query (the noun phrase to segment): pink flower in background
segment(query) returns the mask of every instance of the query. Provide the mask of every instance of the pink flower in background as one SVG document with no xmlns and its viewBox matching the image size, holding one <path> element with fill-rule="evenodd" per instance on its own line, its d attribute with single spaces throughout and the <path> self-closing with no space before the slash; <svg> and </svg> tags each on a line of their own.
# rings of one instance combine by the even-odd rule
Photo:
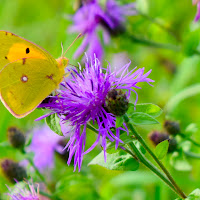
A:
<svg viewBox="0 0 200 200">
<path fill-rule="evenodd" d="M 39 127 L 38 127 L 33 130 L 33 136 L 32 141 L 30 145 L 28 150 L 32 152 L 34 152 L 34 163 L 36 166 L 40 171 L 44 171 L 46 169 L 55 167 L 54 166 L 54 157 L 55 151 L 60 152 L 62 155 L 63 146 L 59 145 L 59 141 L 63 140 L 65 138 L 62 136 L 60 136 L 55 133 L 46 125 L 43 126 Z"/>
<path fill-rule="evenodd" d="M 197 4 L 197 13 L 195 17 L 195 22 L 197 22 L 200 18 L 200 0 L 193 0 L 193 3 L 194 5 Z"/>
</svg>

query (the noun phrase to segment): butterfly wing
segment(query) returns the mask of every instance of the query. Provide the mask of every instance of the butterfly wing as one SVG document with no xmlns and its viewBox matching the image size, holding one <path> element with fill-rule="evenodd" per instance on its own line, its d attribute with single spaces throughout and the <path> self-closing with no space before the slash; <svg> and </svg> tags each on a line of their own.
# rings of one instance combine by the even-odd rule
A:
<svg viewBox="0 0 200 200">
<path fill-rule="evenodd" d="M 36 58 L 24 58 L 10 63 L 6 65 L 0 73 L 0 97 L 2 101 L 8 110 L 16 117 L 21 118 L 27 115 L 35 109 L 42 101 L 45 98 L 56 88 L 61 81 L 64 73 L 64 70 L 63 72 L 59 70 L 56 61 L 53 63 L 48 60 L 44 59 Z"/>
<path fill-rule="evenodd" d="M 55 62 L 55 60 L 47 51 L 35 44 L 21 37 L 9 32 L 5 31 L 0 31 L 0 47 L 1 45 L 0 52 L 0 71 L 2 70 L 5 65 L 11 62 L 24 58 L 34 58 L 45 59 L 50 61 Z"/>
</svg>

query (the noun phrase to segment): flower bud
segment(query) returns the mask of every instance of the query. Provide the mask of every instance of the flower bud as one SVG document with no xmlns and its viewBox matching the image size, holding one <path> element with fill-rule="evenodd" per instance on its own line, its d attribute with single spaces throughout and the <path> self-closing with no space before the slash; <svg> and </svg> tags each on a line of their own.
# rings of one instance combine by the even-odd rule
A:
<svg viewBox="0 0 200 200">
<path fill-rule="evenodd" d="M 170 135 L 174 135 L 174 136 L 180 133 L 180 127 L 179 123 L 178 123 L 174 121 L 166 120 L 164 123 L 164 127 L 166 130 Z"/>
<path fill-rule="evenodd" d="M 128 109 L 128 104 L 129 102 L 126 96 L 127 95 L 123 93 L 122 90 L 119 90 L 113 89 L 109 91 L 106 98 L 106 107 L 110 113 L 112 113 L 117 116 L 121 116 L 125 114 Z"/>
<path fill-rule="evenodd" d="M 157 145 L 161 142 L 165 140 L 169 140 L 169 135 L 165 133 L 162 133 L 158 131 L 153 131 L 153 132 L 149 134 L 149 137 L 151 141 L 152 141 L 155 146 Z"/>
<path fill-rule="evenodd" d="M 6 159 L 1 162 L 1 167 L 4 174 L 11 182 L 15 183 L 15 180 L 19 181 L 23 181 L 22 180 L 27 178 L 27 174 L 25 168 L 19 165 L 20 164 L 9 159 Z"/>
<path fill-rule="evenodd" d="M 169 140 L 169 144 L 168 153 L 171 153 L 177 150 L 177 146 L 178 146 L 177 142 L 175 138 L 170 138 Z"/>
<path fill-rule="evenodd" d="M 9 141 L 13 147 L 18 148 L 23 148 L 25 144 L 25 137 L 21 130 L 16 127 L 12 126 L 14 127 L 9 127 L 7 131 Z"/>
</svg>

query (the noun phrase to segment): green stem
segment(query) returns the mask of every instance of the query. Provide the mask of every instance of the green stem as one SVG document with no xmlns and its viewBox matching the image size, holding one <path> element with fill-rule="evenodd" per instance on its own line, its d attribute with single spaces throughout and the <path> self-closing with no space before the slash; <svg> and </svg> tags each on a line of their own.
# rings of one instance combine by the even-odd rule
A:
<svg viewBox="0 0 200 200">
<path fill-rule="evenodd" d="M 44 181 L 44 183 L 51 192 L 53 192 L 53 190 L 52 189 L 46 181 L 44 177 L 40 172 L 36 166 L 35 165 L 32 159 L 28 157 L 26 158 L 31 165 L 34 169 L 36 173 L 41 180 L 43 183 Z M 20 150 L 22 151 L 21 152 L 24 154 L 26 154 L 26 152 L 24 148 Z"/>
<path fill-rule="evenodd" d="M 134 144 L 135 143 L 130 143 L 129 146 L 130 149 L 135 152 L 136 155 L 141 162 L 148 168 L 153 172 L 167 184 L 173 191 L 179 195 L 179 194 L 173 186 L 171 182 L 167 179 L 165 175 L 160 172 L 160 170 L 155 167 L 151 162 L 147 160 L 145 156 L 140 152 Z M 129 153 L 133 156 L 135 154 Z"/>
<path fill-rule="evenodd" d="M 188 197 L 184 194 L 184 193 L 179 187 L 168 171 L 156 156 L 147 145 L 143 139 L 136 131 L 132 125 L 133 124 L 129 123 L 129 119 L 127 115 L 125 113 L 124 118 L 125 121 L 127 126 L 135 136 L 137 139 L 148 152 L 152 157 L 155 161 L 160 167 L 165 174 L 171 182 L 175 188 L 178 192 L 181 197 L 185 199 L 186 198 Z"/>
<path fill-rule="evenodd" d="M 179 41 L 179 39 L 172 29 L 166 26 L 162 23 L 160 23 L 162 22 L 158 20 L 149 16 L 142 12 L 137 10 L 137 11 L 140 15 L 141 16 L 153 23 L 160 27 L 162 29 L 166 31 L 178 41 Z"/>
<path fill-rule="evenodd" d="M 200 147 L 200 143 L 197 142 L 192 139 L 181 133 L 177 134 L 179 135 L 183 138 L 189 141 L 195 145 L 199 147 Z"/>
<path fill-rule="evenodd" d="M 87 128 L 98 134 L 99 133 L 92 125 L 88 124 L 87 123 Z"/>
<path fill-rule="evenodd" d="M 189 157 L 197 159 L 200 159 L 200 154 L 196 154 L 191 152 L 184 151 L 184 154 Z"/>
<path fill-rule="evenodd" d="M 167 44 L 159 43 L 145 39 L 146 38 L 141 38 L 133 35 L 133 34 L 124 33 L 124 37 L 128 38 L 131 41 L 135 43 L 141 44 L 142 45 L 149 46 L 155 48 L 165 49 L 170 50 L 177 52 L 178 52 L 182 49 L 178 46 L 176 46 L 171 44 Z"/>
</svg>

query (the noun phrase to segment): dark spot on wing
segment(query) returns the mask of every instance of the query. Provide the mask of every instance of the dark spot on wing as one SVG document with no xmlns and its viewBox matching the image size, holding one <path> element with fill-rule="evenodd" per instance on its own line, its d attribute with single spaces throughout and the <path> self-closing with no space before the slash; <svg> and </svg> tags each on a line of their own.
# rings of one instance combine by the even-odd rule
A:
<svg viewBox="0 0 200 200">
<path fill-rule="evenodd" d="M 6 55 L 5 58 L 6 59 L 8 59 Z"/>
<path fill-rule="evenodd" d="M 26 61 L 26 58 L 21 59 L 23 60 L 22 64 L 24 65 Z"/>
<path fill-rule="evenodd" d="M 8 33 L 9 32 L 5 32 L 6 36 Z"/>
<path fill-rule="evenodd" d="M 30 49 L 28 48 L 26 48 L 26 54 L 30 53 Z"/>
<path fill-rule="evenodd" d="M 49 79 L 53 80 L 53 74 L 49 75 L 45 76 Z"/>
</svg>

